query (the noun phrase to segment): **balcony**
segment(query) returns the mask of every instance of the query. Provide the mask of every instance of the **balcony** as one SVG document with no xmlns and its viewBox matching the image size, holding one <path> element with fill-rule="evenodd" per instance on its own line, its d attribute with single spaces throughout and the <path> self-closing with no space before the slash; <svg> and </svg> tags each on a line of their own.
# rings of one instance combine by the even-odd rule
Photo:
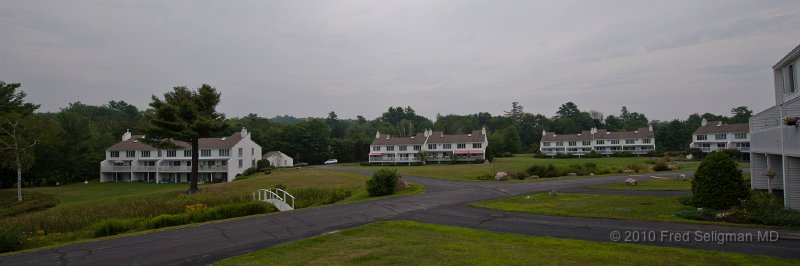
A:
<svg viewBox="0 0 800 266">
<path fill-rule="evenodd" d="M 191 172 L 191 166 L 131 166 L 101 166 L 101 172 Z M 228 172 L 228 166 L 200 166 L 198 169 L 199 172 Z"/>
<path fill-rule="evenodd" d="M 800 156 L 800 129 L 796 126 L 780 126 L 776 127 L 766 128 L 755 132 L 751 132 L 750 152 L 764 153 L 779 154 L 785 153 L 790 156 Z"/>
</svg>

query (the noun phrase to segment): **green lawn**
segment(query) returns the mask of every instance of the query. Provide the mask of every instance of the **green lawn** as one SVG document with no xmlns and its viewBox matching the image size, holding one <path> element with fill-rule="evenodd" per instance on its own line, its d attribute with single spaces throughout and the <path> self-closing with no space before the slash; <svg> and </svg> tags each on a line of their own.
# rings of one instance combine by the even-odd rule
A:
<svg viewBox="0 0 800 266">
<path fill-rule="evenodd" d="M 691 181 L 687 180 L 685 181 L 681 181 L 673 179 L 657 179 L 649 178 L 649 180 L 643 180 L 639 179 L 638 185 L 634 186 L 630 186 L 623 183 L 604 185 L 591 187 L 593 188 L 608 189 L 631 190 L 644 190 L 667 191 L 684 191 L 691 190 Z"/>
<path fill-rule="evenodd" d="M 605 243 L 534 236 L 526 236 L 492 232 L 456 227 L 435 225 L 403 221 L 375 223 L 296 242 L 290 243 L 217 262 L 216 265 L 403 265 L 411 264 L 420 265 L 535 265 L 539 264 L 554 265 L 617 265 L 621 264 L 640 265 L 671 265 L 680 264 L 703 265 L 798 265 L 796 260 L 722 252 L 616 243 Z"/>
<path fill-rule="evenodd" d="M 604 185 L 598 186 L 594 186 L 591 188 L 608 189 L 631 190 L 667 191 L 687 191 L 691 190 L 691 180 L 679 181 L 673 178 L 662 179 L 650 178 L 644 180 L 640 178 L 637 186 L 630 186 L 623 183 Z M 743 178 L 745 183 L 749 184 L 751 176 L 751 174 L 743 174 Z"/>
<path fill-rule="evenodd" d="M 537 164 L 543 165 L 552 164 L 560 169 L 567 169 L 570 165 L 592 163 L 596 164 L 599 169 L 605 169 L 614 174 L 622 171 L 631 165 L 637 165 L 641 166 L 644 172 L 651 172 L 651 166 L 648 162 L 653 158 L 641 157 L 615 158 L 584 158 L 562 159 L 542 159 L 526 155 L 507 158 L 497 158 L 496 164 L 457 164 L 453 165 L 443 164 L 429 164 L 421 166 L 363 166 L 356 164 L 342 164 L 346 167 L 376 170 L 383 168 L 397 169 L 398 172 L 404 175 L 411 175 L 453 180 L 478 181 L 477 177 L 483 174 L 493 174 L 494 170 L 506 172 L 512 174 L 518 172 L 525 172 L 531 166 Z"/>
<path fill-rule="evenodd" d="M 140 197 L 155 194 L 162 194 L 166 192 L 178 192 L 188 190 L 188 184 L 180 184 L 168 183 L 160 184 L 138 183 L 100 183 L 95 181 L 88 184 L 78 183 L 54 187 L 25 188 L 22 193 L 29 192 L 35 192 L 53 195 L 59 200 L 61 206 L 98 201 L 106 201 L 111 199 L 128 197 L 133 196 Z"/>
<path fill-rule="evenodd" d="M 132 219 L 153 217 L 163 214 L 178 214 L 186 212 L 186 207 L 199 204 L 207 207 L 251 201 L 253 191 L 264 188 L 271 188 L 279 184 L 286 186 L 288 191 L 296 196 L 298 208 L 321 205 L 336 202 L 340 203 L 376 199 L 366 195 L 365 182 L 371 177 L 359 174 L 312 168 L 301 169 L 280 169 L 267 176 L 260 173 L 249 176 L 233 182 L 200 185 L 201 192 L 193 195 L 184 194 L 189 184 L 104 183 L 92 182 L 88 184 L 81 183 L 55 187 L 29 188 L 22 192 L 29 199 L 39 199 L 17 204 L 12 190 L 3 190 L 0 199 L 0 242 L 11 238 L 3 238 L 4 231 L 23 235 L 24 249 L 88 239 L 93 237 L 89 228 L 93 224 L 110 219 Z M 424 187 L 417 184 L 410 184 L 410 188 L 388 197 L 416 194 L 424 192 Z M 349 191 L 350 197 L 342 193 L 336 192 Z"/>
<path fill-rule="evenodd" d="M 509 211 L 535 214 L 565 216 L 603 218 L 658 221 L 695 223 L 699 221 L 680 218 L 673 215 L 676 211 L 686 207 L 679 202 L 677 196 L 641 196 L 561 193 L 554 197 L 550 196 L 546 193 L 539 193 L 532 196 L 518 196 L 501 199 L 470 204 L 474 206 Z"/>
</svg>

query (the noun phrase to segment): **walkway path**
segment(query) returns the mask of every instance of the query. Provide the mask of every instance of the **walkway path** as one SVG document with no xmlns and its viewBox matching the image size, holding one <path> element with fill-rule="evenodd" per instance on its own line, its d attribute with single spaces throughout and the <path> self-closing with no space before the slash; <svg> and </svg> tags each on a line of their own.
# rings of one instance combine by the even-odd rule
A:
<svg viewBox="0 0 800 266">
<path fill-rule="evenodd" d="M 454 225 L 469 221 L 484 221 L 462 226 L 535 235 L 549 235 L 601 241 L 610 241 L 602 236 L 605 230 L 631 228 L 647 228 L 655 230 L 671 224 L 656 224 L 643 222 L 627 221 L 639 227 L 596 219 L 592 226 L 607 225 L 585 235 L 584 225 L 576 226 L 587 219 L 577 218 L 520 215 L 482 210 L 463 206 L 467 203 L 500 198 L 512 195 L 583 187 L 622 182 L 626 176 L 599 176 L 587 178 L 562 179 L 537 182 L 471 182 L 451 181 L 404 175 L 403 180 L 426 185 L 426 194 L 338 205 L 309 208 L 254 217 L 193 226 L 127 237 L 123 237 L 1 257 L 0 265 L 66 265 L 70 264 L 93 265 L 188 265 L 207 264 L 221 259 L 271 247 L 275 245 L 382 220 L 407 219 Z M 778 242 L 769 252 L 760 249 L 744 250 L 719 246 L 725 250 L 793 257 L 799 256 L 794 239 Z M 339 168 L 332 167 L 336 170 L 370 174 L 369 170 Z M 707 229 L 726 230 L 730 227 L 703 227 Z M 779 252 L 780 248 L 790 249 L 794 248 L 794 252 Z M 491 218 L 497 215 L 515 218 L 503 219 Z M 663 176 L 674 176 L 680 173 L 668 173 Z M 698 246 L 702 248 L 717 249 L 709 246 Z"/>
</svg>

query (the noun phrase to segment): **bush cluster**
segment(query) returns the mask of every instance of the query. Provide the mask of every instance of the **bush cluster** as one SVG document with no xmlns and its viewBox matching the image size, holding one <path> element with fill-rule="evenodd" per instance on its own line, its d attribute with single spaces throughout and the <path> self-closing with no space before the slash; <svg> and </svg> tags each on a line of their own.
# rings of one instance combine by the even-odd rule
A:
<svg viewBox="0 0 800 266">
<path fill-rule="evenodd" d="M 271 168 L 270 161 L 265 159 L 262 159 L 257 161 L 257 171 L 261 172 Z"/>
<path fill-rule="evenodd" d="M 94 237 L 99 237 L 113 235 L 137 230 L 148 229 L 152 229 L 196 223 L 215 220 L 225 219 L 243 216 L 273 212 L 277 210 L 274 206 L 260 202 L 249 202 L 247 203 L 229 204 L 208 208 L 196 209 L 191 212 L 176 214 L 164 214 L 154 217 L 146 219 L 137 218 L 119 219 L 108 219 L 92 225 L 90 228 Z"/>
<path fill-rule="evenodd" d="M 692 181 L 692 191 L 694 198 L 694 202 L 698 207 L 702 207 L 716 209 L 727 209 L 739 205 L 742 200 L 746 200 L 749 195 L 749 190 L 744 181 L 741 171 L 737 169 L 736 162 L 726 154 L 721 152 L 712 152 L 702 161 Z"/>
<path fill-rule="evenodd" d="M 346 199 L 352 195 L 352 190 L 343 187 L 329 188 L 309 187 L 305 188 L 293 189 L 291 194 L 295 196 L 295 208 L 302 208 L 320 205 L 331 204 Z"/>
<path fill-rule="evenodd" d="M 541 178 L 552 177 L 556 177 L 560 176 L 556 168 L 553 164 L 549 164 L 545 165 L 534 165 L 530 166 L 527 170 L 528 175 L 536 175 L 540 177 Z"/>
<path fill-rule="evenodd" d="M 376 196 L 389 195 L 394 193 L 396 188 L 397 183 L 400 177 L 396 172 L 385 168 L 380 170 L 373 174 L 372 178 L 366 182 L 367 190 L 370 196 Z"/>
<path fill-rule="evenodd" d="M 651 168 L 655 171 L 667 171 L 671 170 L 668 164 L 664 162 L 658 162 L 654 164 L 655 165 Z"/>
</svg>

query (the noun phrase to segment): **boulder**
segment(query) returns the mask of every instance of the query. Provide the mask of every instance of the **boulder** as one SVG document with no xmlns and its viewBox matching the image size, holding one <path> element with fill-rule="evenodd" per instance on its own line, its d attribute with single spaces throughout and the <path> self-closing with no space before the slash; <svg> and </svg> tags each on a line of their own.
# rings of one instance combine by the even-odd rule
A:
<svg viewBox="0 0 800 266">
<path fill-rule="evenodd" d="M 405 182 L 401 180 L 398 180 L 396 184 L 395 189 L 397 191 L 408 189 L 408 184 Z"/>
<path fill-rule="evenodd" d="M 558 196 L 558 194 L 555 190 L 551 190 L 549 193 L 549 196 L 554 197 Z"/>
<path fill-rule="evenodd" d="M 636 179 L 631 178 L 627 178 L 625 181 L 626 185 L 635 186 L 638 184 Z"/>
<path fill-rule="evenodd" d="M 529 178 L 536 179 L 541 178 L 537 175 L 533 175 L 529 176 Z"/>
<path fill-rule="evenodd" d="M 573 172 L 569 173 L 568 172 L 567 176 L 577 176 L 577 174 Z"/>
<path fill-rule="evenodd" d="M 685 174 L 681 174 L 675 178 L 680 181 L 685 181 L 687 180 L 687 176 Z"/>
<path fill-rule="evenodd" d="M 595 175 L 592 171 L 592 173 L 590 173 L 590 176 L 594 176 Z"/>
<path fill-rule="evenodd" d="M 505 172 L 497 172 L 497 174 L 495 176 L 495 180 L 500 181 L 504 181 L 508 179 L 508 174 Z"/>
<path fill-rule="evenodd" d="M 490 161 L 489 160 L 485 160 L 483 164 L 486 164 L 484 165 L 490 164 Z"/>
<path fill-rule="evenodd" d="M 634 173 L 634 171 L 629 169 L 625 169 L 623 172 L 623 173 L 628 174 Z"/>
</svg>

